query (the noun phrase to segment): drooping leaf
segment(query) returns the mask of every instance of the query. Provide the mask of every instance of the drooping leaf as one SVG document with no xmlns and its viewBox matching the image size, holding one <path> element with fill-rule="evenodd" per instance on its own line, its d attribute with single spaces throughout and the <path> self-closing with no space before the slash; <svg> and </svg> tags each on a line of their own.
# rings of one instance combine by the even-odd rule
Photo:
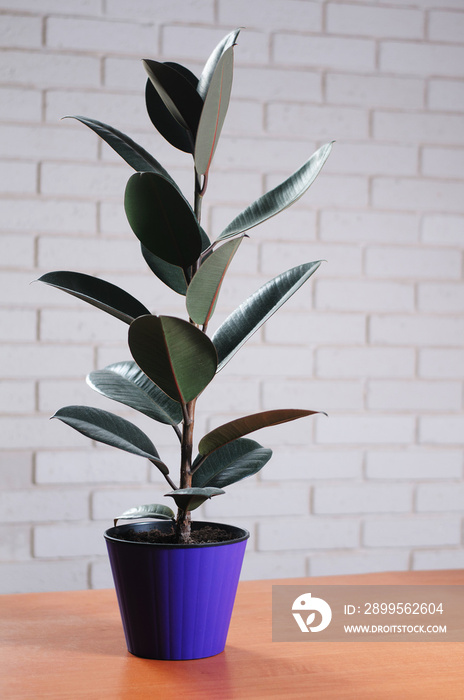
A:
<svg viewBox="0 0 464 700">
<path fill-rule="evenodd" d="M 84 406 L 68 406 L 58 410 L 52 418 L 57 418 L 92 440 L 103 443 L 148 459 L 164 474 L 170 473 L 167 467 L 160 459 L 158 452 L 148 436 L 136 426 L 128 421 L 116 415 L 100 409 Z"/>
<path fill-rule="evenodd" d="M 145 94 L 145 100 L 148 115 L 153 125 L 164 138 L 174 147 L 184 152 L 193 154 L 194 146 L 193 137 L 189 130 L 183 127 L 174 117 L 166 106 L 150 79 L 147 79 Z"/>
<path fill-rule="evenodd" d="M 320 412 L 295 409 L 277 409 L 254 414 L 231 421 L 215 429 L 203 437 L 200 441 L 198 448 L 199 453 L 204 456 L 231 442 L 236 439 L 262 428 L 276 425 L 314 414 Z"/>
<path fill-rule="evenodd" d="M 297 266 L 285 272 L 266 283 L 237 308 L 222 324 L 213 335 L 212 339 L 218 354 L 218 370 L 225 366 L 242 345 L 283 305 L 320 266 L 321 260 Z"/>
<path fill-rule="evenodd" d="M 104 369 L 91 372 L 87 377 L 87 381 L 91 388 L 110 399 L 131 407 L 138 411 L 159 422 L 174 426 L 179 424 L 183 417 L 180 404 L 169 397 L 144 374 L 133 361 L 115 363 L 108 366 Z"/>
<path fill-rule="evenodd" d="M 180 72 L 168 64 L 146 59 L 142 62 L 151 82 L 171 114 L 178 123 L 191 134 L 194 141 L 203 104 L 202 99 L 190 81 Z"/>
<path fill-rule="evenodd" d="M 125 208 L 128 220 L 134 233 L 149 251 L 167 262 L 185 269 L 197 260 L 201 252 L 202 244 L 200 229 L 196 218 L 188 202 L 169 181 L 155 173 L 142 172 L 132 175 L 127 184 L 125 194 Z"/>
<path fill-rule="evenodd" d="M 197 86 L 197 90 L 200 96 L 205 99 L 209 89 L 211 81 L 218 63 L 225 52 L 231 47 L 235 45 L 240 29 L 236 29 L 224 37 L 215 48 L 208 59 L 204 67 Z"/>
<path fill-rule="evenodd" d="M 227 242 L 215 250 L 202 264 L 193 278 L 187 290 L 186 301 L 187 308 L 190 318 L 197 324 L 206 324 L 213 314 L 225 274 L 243 238 L 237 238 Z"/>
<path fill-rule="evenodd" d="M 301 197 L 314 181 L 329 156 L 333 142 L 321 147 L 308 161 L 286 180 L 276 187 L 262 196 L 250 205 L 242 212 L 222 231 L 217 240 L 222 240 L 243 232 L 263 222 L 287 208 Z"/>
<path fill-rule="evenodd" d="M 91 129 L 107 143 L 136 171 L 149 171 L 158 173 L 174 183 L 170 175 L 154 157 L 129 137 L 111 126 L 96 120 L 81 116 L 70 115 L 68 118 L 76 119 Z"/>
<path fill-rule="evenodd" d="M 194 155 L 195 167 L 199 175 L 203 175 L 208 172 L 222 129 L 229 105 L 233 75 L 233 46 L 224 52 L 219 61 L 212 76 L 201 114 L 196 135 Z"/>
<path fill-rule="evenodd" d="M 185 271 L 179 266 L 170 264 L 152 253 L 141 243 L 141 249 L 143 257 L 154 274 L 165 284 L 174 291 L 184 296 L 185 296 L 188 286 Z"/>
<path fill-rule="evenodd" d="M 210 339 L 200 330 L 186 321 L 175 317 L 150 315 L 141 317 L 132 323 L 129 330 L 129 346 L 134 359 L 145 374 L 167 394 L 176 401 L 187 403 L 197 397 L 214 377 L 217 365 L 216 351 Z"/>
<path fill-rule="evenodd" d="M 150 313 L 147 308 L 130 294 L 113 284 L 92 276 L 80 273 L 68 271 L 58 271 L 45 274 L 36 280 L 62 290 L 92 305 L 129 324 L 137 317 Z"/>
<path fill-rule="evenodd" d="M 142 505 L 128 509 L 119 516 L 114 519 L 114 526 L 116 527 L 118 521 L 121 520 L 157 519 L 166 520 L 175 520 L 175 513 L 168 506 L 157 504 L 149 504 L 147 505 Z"/>
<path fill-rule="evenodd" d="M 224 490 L 217 488 L 210 487 L 206 488 L 189 488 L 181 489 L 165 494 L 165 496 L 169 496 L 173 498 L 177 506 L 184 511 L 191 511 L 197 508 L 207 500 L 214 496 L 224 494 Z"/>
<path fill-rule="evenodd" d="M 263 447 L 256 441 L 245 438 L 239 438 L 219 448 L 208 456 L 193 473 L 192 485 L 198 487 L 212 486 L 222 488 L 257 473 L 268 462 L 272 455 L 272 450 Z M 199 461 L 197 458 L 191 468 L 195 469 L 195 463 Z"/>
</svg>

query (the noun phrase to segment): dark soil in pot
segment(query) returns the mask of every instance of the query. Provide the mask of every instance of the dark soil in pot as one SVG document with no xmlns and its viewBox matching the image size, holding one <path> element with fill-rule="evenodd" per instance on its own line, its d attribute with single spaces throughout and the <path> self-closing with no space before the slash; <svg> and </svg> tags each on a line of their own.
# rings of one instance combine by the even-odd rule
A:
<svg viewBox="0 0 464 700">
<path fill-rule="evenodd" d="M 129 529 L 120 535 L 114 535 L 115 538 L 127 541 L 147 543 L 176 544 L 176 538 L 174 526 L 166 530 L 161 530 L 155 526 L 149 530 L 141 530 Z M 200 529 L 192 529 L 188 544 L 216 543 L 225 542 L 236 538 L 236 533 L 224 529 L 215 525 L 203 524 Z"/>
</svg>

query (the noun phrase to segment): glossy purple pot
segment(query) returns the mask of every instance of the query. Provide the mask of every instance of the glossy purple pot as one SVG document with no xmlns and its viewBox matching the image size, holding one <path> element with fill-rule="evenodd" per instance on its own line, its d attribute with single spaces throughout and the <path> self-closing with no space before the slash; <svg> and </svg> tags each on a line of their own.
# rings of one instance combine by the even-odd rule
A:
<svg viewBox="0 0 464 700">
<path fill-rule="evenodd" d="M 218 525 L 232 534 L 235 538 L 226 542 L 185 545 L 130 542 L 115 537 L 129 530 L 171 529 L 171 522 L 159 521 L 155 524 L 146 522 L 119 526 L 106 530 L 105 535 L 128 650 L 136 656 L 154 659 L 194 659 L 216 655 L 224 649 L 249 531 L 224 524 Z M 201 528 L 203 522 L 192 522 L 192 529 Z"/>
</svg>

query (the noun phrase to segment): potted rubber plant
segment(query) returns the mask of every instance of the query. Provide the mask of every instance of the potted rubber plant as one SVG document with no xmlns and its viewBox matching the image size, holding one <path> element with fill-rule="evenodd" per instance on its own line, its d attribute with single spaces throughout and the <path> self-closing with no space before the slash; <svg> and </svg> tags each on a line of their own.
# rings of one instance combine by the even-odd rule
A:
<svg viewBox="0 0 464 700">
<path fill-rule="evenodd" d="M 315 414 L 314 410 L 284 409 L 268 410 L 232 420 L 201 437 L 194 452 L 195 407 L 204 390 L 241 347 L 316 271 L 321 261 L 303 263 L 271 279 L 247 299 L 209 337 L 208 328 L 229 265 L 250 229 L 280 212 L 300 198 L 313 182 L 331 151 L 331 142 L 321 147 L 294 174 L 239 213 L 213 242 L 201 226 L 201 208 L 208 184 L 210 168 L 228 108 L 233 77 L 233 54 L 239 30 L 227 34 L 211 54 L 199 78 L 184 66 L 174 62 L 142 61 L 148 75 L 145 98 L 149 119 L 170 145 L 192 156 L 194 189 L 191 204 L 169 173 L 152 155 L 116 128 L 83 116 L 73 117 L 94 131 L 134 169 L 125 189 L 124 202 L 128 223 L 141 245 L 141 252 L 152 273 L 175 293 L 185 296 L 186 313 L 184 318 L 151 313 L 146 306 L 118 286 L 93 276 L 71 271 L 49 272 L 40 281 L 69 293 L 128 324 L 128 345 L 133 359 L 91 372 L 86 380 L 94 390 L 172 428 L 180 447 L 180 468 L 175 476 L 148 436 L 133 423 L 107 411 L 86 406 L 66 406 L 53 416 L 91 439 L 146 458 L 160 471 L 170 488 L 166 495 L 175 502 L 175 511 L 163 503 L 134 506 L 120 515 L 105 534 L 129 652 L 143 657 L 172 659 L 204 657 L 219 653 L 224 647 L 248 534 L 246 530 L 229 525 L 191 521 L 191 512 L 207 499 L 224 494 L 224 488 L 259 471 L 271 457 L 272 452 L 247 436 L 256 430 Z"/>
</svg>

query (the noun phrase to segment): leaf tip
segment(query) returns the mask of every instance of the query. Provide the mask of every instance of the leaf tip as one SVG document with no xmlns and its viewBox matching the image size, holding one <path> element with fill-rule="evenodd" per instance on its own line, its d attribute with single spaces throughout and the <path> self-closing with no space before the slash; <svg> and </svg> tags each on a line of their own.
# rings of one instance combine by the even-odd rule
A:
<svg viewBox="0 0 464 700">
<path fill-rule="evenodd" d="M 75 119 L 80 120 L 85 118 L 78 115 L 65 115 L 61 117 L 60 116 L 60 121 L 64 120 L 65 119 Z"/>
<path fill-rule="evenodd" d="M 246 27 L 242 26 L 235 28 L 236 37 L 235 35 L 235 37 L 232 46 L 236 46 L 239 33 L 243 30 L 246 30 Z"/>
</svg>

